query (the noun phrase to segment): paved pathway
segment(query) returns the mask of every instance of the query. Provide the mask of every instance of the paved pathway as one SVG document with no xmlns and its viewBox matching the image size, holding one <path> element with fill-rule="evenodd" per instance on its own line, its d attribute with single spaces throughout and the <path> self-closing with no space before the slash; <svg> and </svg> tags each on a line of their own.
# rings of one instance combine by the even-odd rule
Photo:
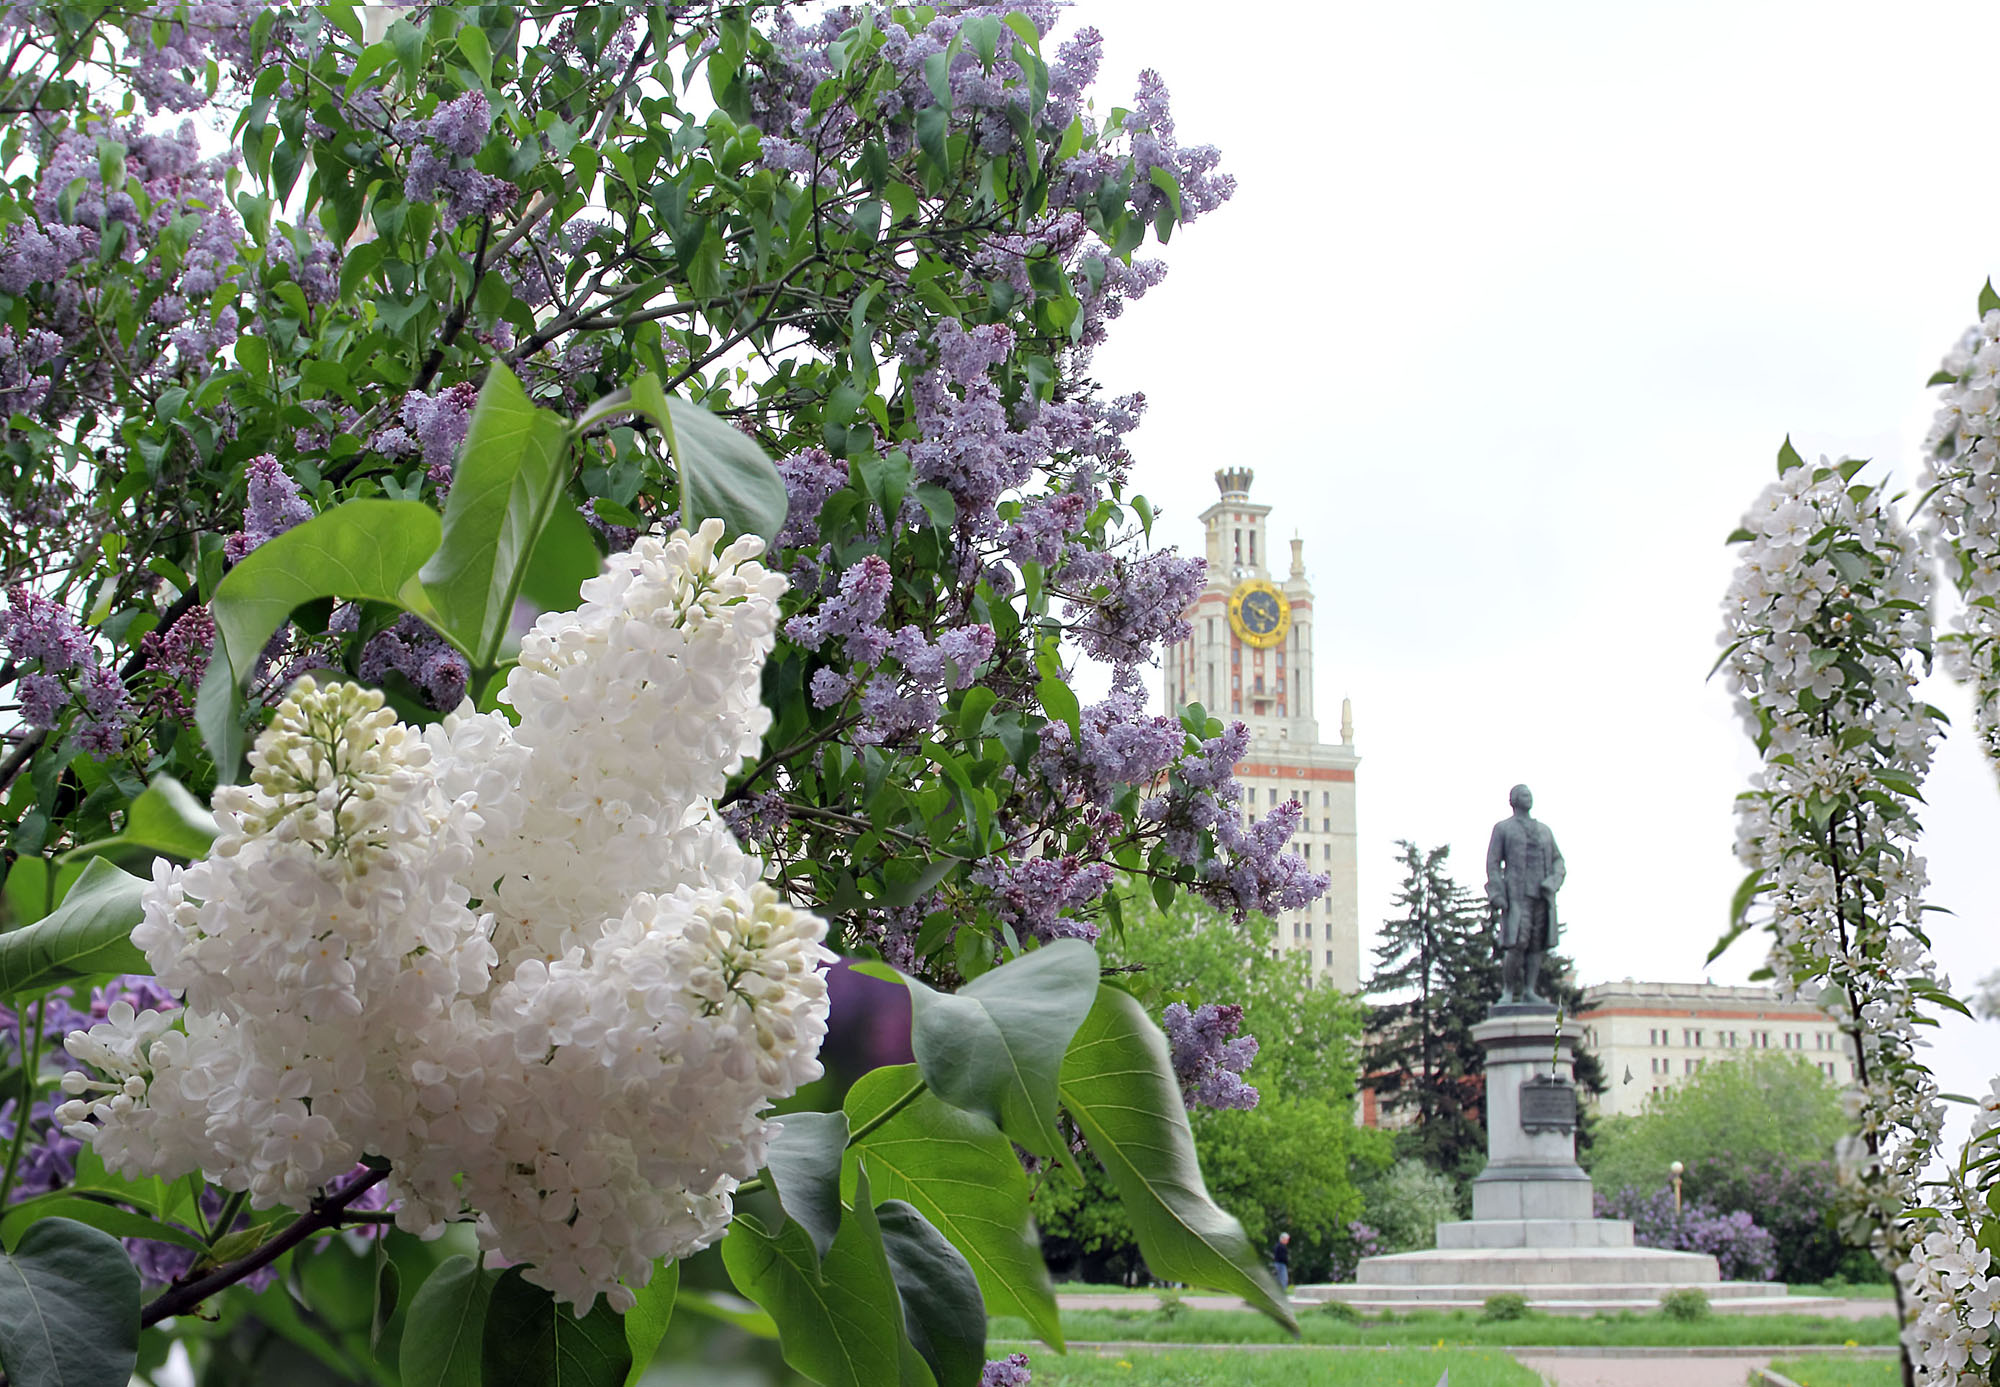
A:
<svg viewBox="0 0 2000 1387">
<path fill-rule="evenodd" d="M 1745 1387 L 1751 1368 L 1765 1366 L 1771 1361 L 1768 1355 L 1713 1357 L 1619 1357 L 1541 1356 L 1530 1351 L 1515 1354 L 1517 1361 L 1555 1387 Z"/>
</svg>

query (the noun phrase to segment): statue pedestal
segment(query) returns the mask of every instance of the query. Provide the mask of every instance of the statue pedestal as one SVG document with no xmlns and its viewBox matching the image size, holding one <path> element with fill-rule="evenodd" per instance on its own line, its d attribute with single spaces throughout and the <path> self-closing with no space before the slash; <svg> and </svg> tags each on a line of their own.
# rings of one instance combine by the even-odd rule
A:
<svg viewBox="0 0 2000 1387">
<path fill-rule="evenodd" d="M 1473 1183 L 1473 1219 L 1438 1224 L 1435 1249 L 1361 1259 L 1354 1285 L 1299 1287 L 1293 1297 L 1303 1301 L 1339 1299 L 1362 1309 L 1479 1308 L 1490 1295 L 1514 1291 L 1544 1309 L 1586 1312 L 1644 1307 L 1675 1287 L 1698 1286 L 1720 1305 L 1787 1307 L 1785 1286 L 1778 1283 L 1722 1282 L 1714 1256 L 1637 1247 L 1630 1222 L 1594 1218 L 1590 1178 L 1576 1163 L 1574 1138 L 1578 1112 L 1574 1075 L 1575 1040 L 1558 1029 L 1553 1006 L 1499 1005 L 1472 1031 L 1484 1048 L 1489 1163 Z"/>
<path fill-rule="evenodd" d="M 1556 1009 L 1542 1006 L 1504 1005 L 1492 1007 L 1487 1019 L 1472 1029 L 1485 1051 L 1485 1109 L 1489 1146 L 1489 1164 L 1473 1182 L 1473 1221 L 1591 1221 L 1593 1216 L 1592 1186 L 1575 1159 L 1574 1132 L 1578 1114 L 1574 1077 L 1574 1038 L 1558 1031 Z"/>
</svg>

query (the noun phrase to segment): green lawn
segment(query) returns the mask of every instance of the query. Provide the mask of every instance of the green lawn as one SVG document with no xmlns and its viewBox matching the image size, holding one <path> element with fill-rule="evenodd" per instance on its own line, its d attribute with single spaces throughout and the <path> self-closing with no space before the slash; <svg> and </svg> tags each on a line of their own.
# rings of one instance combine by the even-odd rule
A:
<svg viewBox="0 0 2000 1387">
<path fill-rule="evenodd" d="M 1470 1350 L 1415 1349 L 1389 1352 L 1345 1352 L 1309 1349 L 1264 1351 L 1134 1350 L 1121 1355 L 1074 1351 L 1062 1357 L 1037 1344 L 996 1344 L 989 1341 L 990 1356 L 1019 1350 L 1029 1354 L 1035 1387 L 1211 1387 L 1214 1383 L 1242 1387 L 1433 1387 L 1448 1370 L 1452 1387 L 1541 1387 L 1539 1378 L 1503 1354 Z"/>
<path fill-rule="evenodd" d="M 1897 1387 L 1900 1382 L 1900 1365 L 1895 1357 L 1884 1356 L 1873 1358 L 1814 1357 L 1773 1361 L 1771 1369 L 1804 1387 Z"/>
<path fill-rule="evenodd" d="M 1721 1346 L 1894 1344 L 1897 1332 L 1891 1315 L 1855 1320 L 1792 1314 L 1714 1315 L 1695 1322 L 1673 1321 L 1656 1312 L 1586 1317 L 1531 1315 L 1525 1319 L 1488 1323 L 1472 1312 L 1431 1312 L 1369 1319 L 1357 1324 L 1314 1308 L 1299 1312 L 1304 1343 L 1334 1346 L 1432 1346 L 1441 1342 L 1463 1346 Z M 1265 1317 L 1245 1311 L 1179 1310 L 1169 1315 L 1150 1306 L 1128 1309 L 1063 1312 L 1066 1337 L 1076 1341 L 1205 1344 L 1286 1343 L 1290 1337 Z M 1025 1339 L 1032 1336 L 1024 1321 L 1003 1317 L 993 1319 L 989 1333 L 996 1339 Z"/>
<path fill-rule="evenodd" d="M 1817 1295 L 1832 1296 L 1850 1299 L 1869 1299 L 1894 1300 L 1894 1286 L 1888 1282 L 1852 1283 L 1842 1281 L 1830 1283 L 1794 1283 L 1788 1285 L 1788 1293 L 1796 1295 Z"/>
</svg>

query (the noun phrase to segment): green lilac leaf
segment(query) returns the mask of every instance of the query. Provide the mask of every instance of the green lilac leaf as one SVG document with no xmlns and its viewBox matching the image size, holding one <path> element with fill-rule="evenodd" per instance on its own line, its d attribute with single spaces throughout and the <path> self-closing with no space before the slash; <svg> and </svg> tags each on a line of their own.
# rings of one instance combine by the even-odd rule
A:
<svg viewBox="0 0 2000 1387">
<path fill-rule="evenodd" d="M 773 1186 L 788 1217 L 806 1229 L 820 1258 L 826 1257 L 841 1223 L 840 1181 L 842 1154 L 848 1140 L 848 1119 L 844 1113 L 802 1112 L 781 1116 L 780 1129 L 769 1145 L 766 1164 Z"/>
<path fill-rule="evenodd" d="M 403 1387 L 481 1387 L 482 1350 L 487 1308 L 495 1278 L 466 1256 L 454 1256 L 441 1263 L 422 1284 L 410 1304 L 400 1350 L 399 1365 Z"/>
<path fill-rule="evenodd" d="M 808 1233 L 792 1219 L 774 1235 L 763 1232 L 753 1221 L 739 1215 L 723 1243 L 723 1260 L 736 1287 L 768 1313 L 778 1328 L 782 1355 L 789 1365 L 823 1387 L 889 1387 L 893 1384 L 931 1384 L 931 1373 L 904 1335 L 902 1308 L 863 1172 L 858 1178 L 856 1200 L 823 1262 L 816 1254 Z"/>
<path fill-rule="evenodd" d="M 1096 951 L 1081 940 L 1059 940 L 984 974 L 955 993 L 939 993 L 916 979 L 909 980 L 913 1008 L 912 1045 L 917 1063 L 933 1092 L 946 1102 L 989 1119 L 1020 1144 L 1039 1155 L 1052 1156 L 1068 1149 L 1055 1129 L 1056 1089 L 1065 1054 L 1099 987 Z"/>
<path fill-rule="evenodd" d="M 626 1387 L 633 1387 L 644 1375 L 667 1332 L 676 1302 L 680 1271 L 679 1262 L 668 1262 L 657 1267 L 648 1283 L 635 1291 L 635 1304 L 623 1315 L 623 1326 L 632 1362 L 626 1378 Z"/>
<path fill-rule="evenodd" d="M 511 370 L 494 362 L 475 404 L 442 521 L 441 537 L 434 553 L 422 564 L 420 579 L 441 630 L 468 653 L 476 669 L 489 669 L 496 663 L 536 544 L 556 509 L 566 503 L 569 426 L 561 417 L 533 405 Z"/>
<path fill-rule="evenodd" d="M 110 1234 L 69 1219 L 53 1218 L 34 1223 L 10 1254 L 0 1255 L 0 1361 L 11 1387 L 126 1387 L 136 1363 L 140 1312 L 140 1276 L 121 1243 Z"/>
<path fill-rule="evenodd" d="M 622 1387 L 633 1361 L 620 1318 L 600 1296 L 588 1314 L 580 1318 L 555 1300 L 550 1292 L 527 1282 L 518 1266 L 505 1272 L 494 1286 L 486 1310 L 482 1354 L 482 1387 Z"/>
<path fill-rule="evenodd" d="M 141 894 L 148 883 L 100 858 L 92 858 L 57 909 L 34 924 L 0 935 L 0 996 L 34 990 L 94 975 L 151 971 L 144 954 L 129 942 L 130 932 L 142 917 Z"/>
<path fill-rule="evenodd" d="M 247 682 L 269 640 L 300 605 L 321 598 L 346 598 L 390 603 L 425 615 L 420 597 L 413 607 L 404 588 L 438 546 L 441 525 L 437 513 L 421 502 L 363 499 L 345 502 L 263 543 L 228 571 L 217 586 L 211 606 L 219 655 L 238 685 Z"/>
<path fill-rule="evenodd" d="M 856 1159 L 865 1153 L 871 1178 L 881 1197 L 909 1202 L 964 1255 L 978 1281 L 986 1305 L 992 1314 L 1020 1316 L 1053 1348 L 1063 1344 L 1059 1312 L 1029 1210 L 1029 1184 L 1011 1143 L 990 1121 L 924 1094 L 856 1143 L 845 1174 L 851 1187 Z M 888 1108 L 918 1080 L 916 1065 L 881 1067 L 861 1077 L 844 1101 L 850 1123 L 858 1130 Z"/>
<path fill-rule="evenodd" d="M 1298 1323 L 1237 1220 L 1215 1204 L 1205 1188 L 1166 1038 L 1134 998 L 1116 987 L 1103 987 L 1062 1063 L 1061 1099 L 1112 1180 L 1149 1268 L 1158 1277 L 1237 1295 L 1296 1334 Z"/>
<path fill-rule="evenodd" d="M 985 1360 L 986 1311 L 975 1274 L 964 1256 L 909 1203 L 893 1199 L 882 1202 L 875 1209 L 891 1271 L 902 1301 L 906 1333 L 936 1379 L 938 1387 L 978 1387 Z"/>
<path fill-rule="evenodd" d="M 139 849 L 190 860 L 204 856 L 216 835 L 215 819 L 206 807 L 174 777 L 163 775 L 156 778 L 127 808 L 125 825 L 116 835 L 80 846 L 67 854 L 66 858 Z"/>
</svg>

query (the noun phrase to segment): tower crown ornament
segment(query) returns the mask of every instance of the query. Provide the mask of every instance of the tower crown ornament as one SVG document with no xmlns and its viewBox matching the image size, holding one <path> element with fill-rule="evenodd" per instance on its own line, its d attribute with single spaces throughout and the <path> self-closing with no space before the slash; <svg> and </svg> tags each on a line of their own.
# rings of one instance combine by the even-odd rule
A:
<svg viewBox="0 0 2000 1387">
<path fill-rule="evenodd" d="M 1223 499 L 1242 499 L 1247 497 L 1254 474 L 1254 469 L 1241 466 L 1218 469 L 1214 475 Z"/>
</svg>

